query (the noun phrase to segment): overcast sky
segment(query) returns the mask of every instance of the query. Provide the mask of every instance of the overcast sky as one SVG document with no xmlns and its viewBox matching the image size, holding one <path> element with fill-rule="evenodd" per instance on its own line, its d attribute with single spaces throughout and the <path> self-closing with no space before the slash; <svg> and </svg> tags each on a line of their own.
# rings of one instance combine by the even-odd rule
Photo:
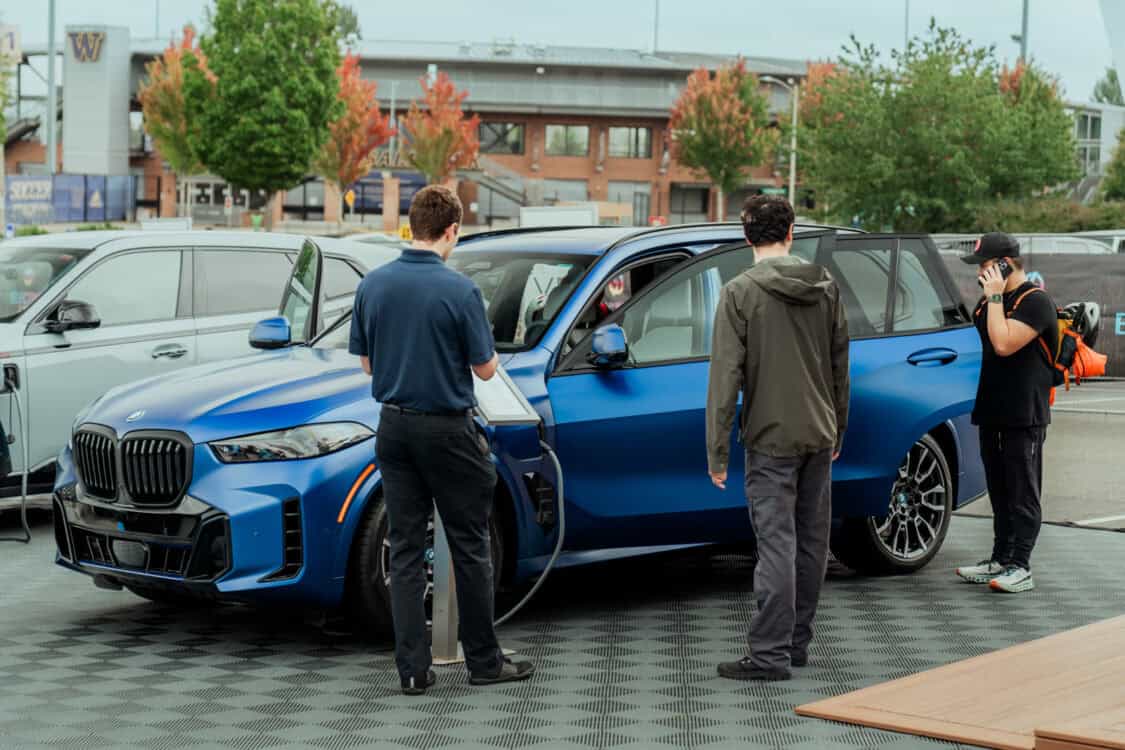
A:
<svg viewBox="0 0 1125 750">
<path fill-rule="evenodd" d="M 934 16 L 940 25 L 955 27 L 976 42 L 996 45 L 1001 60 L 1015 61 L 1019 46 L 1009 38 L 1020 29 L 1022 0 L 660 0 L 659 45 L 661 49 L 816 59 L 834 59 L 850 33 L 883 49 L 902 46 L 908 4 L 911 33 L 921 33 Z M 479 41 L 513 37 L 519 42 L 647 49 L 652 45 L 655 0 L 568 0 L 559 3 L 540 0 L 429 0 L 422 2 L 379 0 L 350 0 L 358 15 L 365 40 L 389 39 Z M 1085 101 L 1112 58 L 1097 0 L 1030 0 L 1029 49 L 1033 58 L 1061 79 L 1068 99 Z M 167 36 L 186 21 L 201 23 L 207 0 L 57 0 L 58 38 L 68 23 L 99 23 L 128 25 L 136 37 Z M 20 26 L 24 44 L 44 43 L 47 35 L 47 0 L 0 0 L 0 21 Z"/>
</svg>

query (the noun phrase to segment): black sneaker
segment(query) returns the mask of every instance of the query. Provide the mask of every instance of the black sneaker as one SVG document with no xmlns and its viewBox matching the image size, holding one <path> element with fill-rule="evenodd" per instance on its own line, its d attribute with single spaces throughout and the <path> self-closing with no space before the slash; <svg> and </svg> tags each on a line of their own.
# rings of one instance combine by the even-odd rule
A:
<svg viewBox="0 0 1125 750">
<path fill-rule="evenodd" d="M 793 667 L 805 667 L 808 663 L 808 657 L 807 652 L 791 652 L 791 663 Z"/>
<path fill-rule="evenodd" d="M 534 665 L 528 661 L 515 662 L 505 657 L 496 673 L 490 676 L 480 675 L 470 675 L 469 681 L 472 686 L 485 686 L 528 679 L 535 671 Z"/>
<path fill-rule="evenodd" d="M 765 669 L 752 664 L 751 658 L 747 656 L 737 661 L 720 663 L 717 668 L 718 674 L 722 677 L 730 679 L 764 681 L 782 681 L 792 679 L 789 671 L 785 669 Z"/>
<path fill-rule="evenodd" d="M 436 673 L 431 669 L 426 672 L 424 684 L 419 680 L 413 676 L 407 677 L 401 677 L 401 686 L 403 694 L 412 696 L 423 695 L 427 689 L 436 684 Z"/>
</svg>

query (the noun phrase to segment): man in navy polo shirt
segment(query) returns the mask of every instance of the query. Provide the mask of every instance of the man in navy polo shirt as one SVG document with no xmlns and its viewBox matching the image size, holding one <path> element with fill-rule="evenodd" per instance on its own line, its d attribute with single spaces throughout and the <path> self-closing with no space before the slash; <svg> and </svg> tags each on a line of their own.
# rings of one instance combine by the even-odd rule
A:
<svg viewBox="0 0 1125 750">
<path fill-rule="evenodd" d="M 409 214 L 414 243 L 400 258 L 369 273 L 357 288 L 349 351 L 360 356 L 364 371 L 372 376 L 372 396 L 383 405 L 376 440 L 377 462 L 382 474 L 390 544 L 390 585 L 398 667 L 404 694 L 419 695 L 436 682 L 426 630 L 424 557 L 428 522 L 436 502 L 452 553 L 460 620 L 460 635 L 471 685 L 486 685 L 525 679 L 535 671 L 529 662 L 514 663 L 504 657 L 493 628 L 493 577 L 489 528 L 497 479 L 487 440 L 471 417 L 475 403 L 472 373 L 487 381 L 496 373 L 498 362 L 481 292 L 467 277 L 444 265 L 456 245 L 463 206 L 451 189 L 430 185 L 414 195 Z"/>
</svg>

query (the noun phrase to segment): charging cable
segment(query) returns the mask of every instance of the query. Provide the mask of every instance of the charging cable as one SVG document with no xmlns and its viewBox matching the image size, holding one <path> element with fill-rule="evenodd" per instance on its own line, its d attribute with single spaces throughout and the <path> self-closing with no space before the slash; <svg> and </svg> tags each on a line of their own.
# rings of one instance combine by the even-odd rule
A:
<svg viewBox="0 0 1125 750">
<path fill-rule="evenodd" d="M 0 537 L 0 542 L 14 542 L 28 544 L 31 539 L 31 532 L 27 517 L 28 476 L 29 472 L 28 462 L 27 431 L 18 392 L 9 381 L 5 383 L 9 388 L 10 404 L 14 403 L 20 426 L 19 439 L 23 462 L 23 468 L 21 482 L 21 494 L 20 515 L 24 537 Z"/>
<path fill-rule="evenodd" d="M 522 599 L 506 613 L 494 622 L 494 626 L 501 626 L 523 608 L 532 598 L 544 583 L 560 555 L 564 543 L 565 533 L 565 499 L 563 471 L 557 455 L 545 441 L 541 441 L 540 445 L 553 461 L 556 470 L 557 482 L 556 494 L 558 499 L 558 538 L 552 555 L 534 585 Z"/>
</svg>

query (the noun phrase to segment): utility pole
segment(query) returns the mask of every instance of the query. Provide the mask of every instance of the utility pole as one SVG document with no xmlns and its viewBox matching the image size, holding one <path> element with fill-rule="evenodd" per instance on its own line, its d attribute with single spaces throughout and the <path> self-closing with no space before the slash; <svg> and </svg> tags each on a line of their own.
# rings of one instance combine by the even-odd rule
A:
<svg viewBox="0 0 1125 750">
<path fill-rule="evenodd" d="M 660 4 L 659 0 L 654 0 L 653 36 L 652 47 L 652 53 L 655 54 L 658 49 L 658 39 L 660 15 Z"/>
<path fill-rule="evenodd" d="M 48 51 L 47 110 L 43 117 L 47 128 L 47 158 L 48 172 L 53 176 L 57 171 L 57 143 L 56 139 L 57 109 L 55 71 L 57 62 L 55 45 L 56 41 L 55 19 L 56 0 L 49 0 L 48 7 Z"/>
<path fill-rule="evenodd" d="M 1022 11 L 1022 19 L 1020 41 L 1020 61 L 1025 64 L 1027 63 L 1028 29 L 1029 7 L 1029 0 L 1023 0 Z"/>
<path fill-rule="evenodd" d="M 909 44 L 910 22 L 910 0 L 905 0 L 905 9 L 904 32 L 904 43 L 903 50 L 905 51 Z"/>
<path fill-rule="evenodd" d="M 792 111 L 790 157 L 789 174 L 788 199 L 791 206 L 796 206 L 796 194 L 795 190 L 796 174 L 797 139 L 798 115 L 800 86 L 798 81 L 794 81 L 790 94 L 792 101 Z"/>
</svg>

